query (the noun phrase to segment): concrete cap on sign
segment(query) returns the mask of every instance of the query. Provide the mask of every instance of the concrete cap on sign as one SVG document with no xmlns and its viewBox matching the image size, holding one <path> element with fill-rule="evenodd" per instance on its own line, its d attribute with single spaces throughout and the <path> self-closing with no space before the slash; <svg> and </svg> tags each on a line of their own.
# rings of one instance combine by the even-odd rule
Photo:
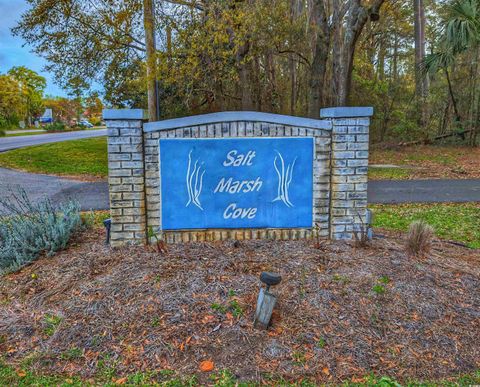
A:
<svg viewBox="0 0 480 387">
<path fill-rule="evenodd" d="M 334 107 L 330 108 L 325 108 L 320 110 L 320 118 L 350 118 L 367 117 L 371 117 L 373 114 L 373 107 Z"/>
<path fill-rule="evenodd" d="M 282 115 L 269 113 L 248 111 L 227 111 L 223 112 L 212 113 L 165 120 L 156 122 L 150 122 L 144 125 L 144 131 L 149 132 L 204 125 L 227 122 L 241 121 L 252 122 L 260 122 L 309 128 L 331 130 L 332 124 L 330 121 L 292 116 Z"/>
<path fill-rule="evenodd" d="M 141 109 L 104 109 L 102 115 L 104 120 L 143 120 L 148 118 L 146 110 Z"/>
</svg>

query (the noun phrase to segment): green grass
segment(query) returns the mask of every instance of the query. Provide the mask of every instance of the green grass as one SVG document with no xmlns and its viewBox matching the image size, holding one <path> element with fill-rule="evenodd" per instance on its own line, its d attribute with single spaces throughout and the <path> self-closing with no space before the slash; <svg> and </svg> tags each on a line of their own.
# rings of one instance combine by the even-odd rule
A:
<svg viewBox="0 0 480 387">
<path fill-rule="evenodd" d="M 4 138 L 15 137 L 26 136 L 39 135 L 49 133 L 45 131 L 46 132 L 42 132 L 24 133 L 7 133 L 3 136 Z"/>
<path fill-rule="evenodd" d="M 79 131 L 77 130 L 67 130 L 60 132 L 51 132 L 45 131 L 39 132 L 32 129 L 31 132 L 17 133 L 10 133 L 6 132 L 5 138 L 6 137 L 29 136 L 34 135 L 50 134 L 55 133 L 60 133 L 74 131 Z M 107 128 L 102 126 L 97 126 L 95 127 L 82 129 L 82 131 L 87 130 L 85 131 L 99 130 Z"/>
<path fill-rule="evenodd" d="M 443 238 L 462 242 L 473 248 L 480 248 L 480 203 L 463 203 L 459 204 L 413 204 L 391 205 L 376 205 L 370 206 L 374 213 L 374 227 L 378 227 L 393 230 L 406 231 L 411 222 L 415 220 L 424 220 L 434 228 L 437 236 Z"/>
<path fill-rule="evenodd" d="M 35 132 L 27 133 L 29 132 L 23 133 L 7 133 L 5 137 L 12 137 L 25 136 L 40 135 L 49 133 L 45 131 L 44 131 L 42 132 Z"/>
<path fill-rule="evenodd" d="M 0 385 L 7 386 L 113 386 L 121 384 L 129 386 L 168 386 L 172 387 L 191 386 L 198 386 L 202 385 L 195 376 L 184 378 L 177 377 L 175 371 L 163 370 L 142 373 L 138 372 L 124 377 L 110 376 L 106 377 L 97 375 L 94 379 L 84 380 L 77 376 L 43 375 L 34 372 L 27 369 L 17 368 L 7 365 L 0 358 Z M 425 387 L 442 386 L 447 387 L 476 385 L 480 383 L 480 371 L 467 375 L 458 376 L 453 381 L 432 381 L 420 382 L 414 381 L 401 384 L 388 377 L 381 377 L 367 376 L 364 382 L 360 383 L 346 382 L 337 386 L 350 387 L 383 387 L 420 386 Z M 220 370 L 211 374 L 209 378 L 211 382 L 209 384 L 215 386 L 248 386 L 273 385 L 306 387 L 318 385 L 312 381 L 305 379 L 300 382 L 292 383 L 274 376 L 265 376 L 262 384 L 256 383 L 240 383 L 229 370 Z"/>
<path fill-rule="evenodd" d="M 98 137 L 89 139 L 75 140 L 29 147 L 10 151 L 0 154 L 0 166 L 29 172 L 59 175 L 108 177 L 108 163 L 106 137 Z"/>
<path fill-rule="evenodd" d="M 368 175 L 369 179 L 376 180 L 401 180 L 408 179 L 410 175 L 411 170 L 404 168 L 399 168 L 377 167 L 370 167 L 368 171 Z"/>
<path fill-rule="evenodd" d="M 411 154 L 405 157 L 405 162 L 431 161 L 435 162 L 439 164 L 448 165 L 454 165 L 458 159 L 454 155 L 448 154 L 442 154 L 442 153 L 431 155 L 433 154 L 426 154 L 419 152 L 420 153 Z"/>
</svg>

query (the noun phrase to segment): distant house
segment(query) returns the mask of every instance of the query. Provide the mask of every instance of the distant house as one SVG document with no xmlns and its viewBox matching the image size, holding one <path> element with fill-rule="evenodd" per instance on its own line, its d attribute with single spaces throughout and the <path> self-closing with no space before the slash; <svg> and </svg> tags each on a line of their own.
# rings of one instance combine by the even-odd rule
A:
<svg viewBox="0 0 480 387">
<path fill-rule="evenodd" d="M 41 117 L 39 118 L 39 122 L 42 124 L 52 123 L 53 121 L 53 110 L 51 109 L 45 109 L 45 111 Z"/>
</svg>

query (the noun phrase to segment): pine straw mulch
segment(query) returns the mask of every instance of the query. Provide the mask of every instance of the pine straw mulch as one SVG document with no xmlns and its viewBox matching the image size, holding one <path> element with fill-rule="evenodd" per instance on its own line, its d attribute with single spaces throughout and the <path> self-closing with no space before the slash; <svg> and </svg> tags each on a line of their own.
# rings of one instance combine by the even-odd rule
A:
<svg viewBox="0 0 480 387">
<path fill-rule="evenodd" d="M 135 247 L 112 251 L 103 244 L 102 230 L 94 230 L 82 235 L 68 250 L 52 258 L 43 258 L 18 273 L 3 277 L 0 286 L 0 353 L 5 353 L 8 364 L 17 364 L 29 354 L 33 369 L 48 373 L 79 374 L 86 378 L 94 376 L 101 364 L 115 365 L 118 377 L 141 370 L 173 369 L 180 375 L 199 374 L 200 381 L 207 381 L 208 373 L 199 372 L 200 361 L 213 360 L 216 370 L 228 369 L 241 380 L 260 380 L 265 373 L 292 380 L 311 378 L 319 382 L 357 380 L 368 373 L 393 376 L 399 379 L 439 379 L 480 369 L 480 251 L 437 241 L 428 257 L 422 259 L 407 257 L 398 234 L 375 240 L 370 247 L 364 249 L 341 243 L 325 243 L 318 249 L 312 241 L 255 241 L 212 243 L 195 243 L 169 246 L 166 254 L 160 255 L 151 248 Z M 252 329 L 252 320 L 259 284 L 258 275 L 264 270 L 277 271 L 283 275 L 283 282 L 273 290 L 280 297 L 271 327 L 267 332 Z M 50 316 L 60 317 L 53 329 Z M 68 356 L 74 349 L 79 353 L 76 357 Z"/>
</svg>

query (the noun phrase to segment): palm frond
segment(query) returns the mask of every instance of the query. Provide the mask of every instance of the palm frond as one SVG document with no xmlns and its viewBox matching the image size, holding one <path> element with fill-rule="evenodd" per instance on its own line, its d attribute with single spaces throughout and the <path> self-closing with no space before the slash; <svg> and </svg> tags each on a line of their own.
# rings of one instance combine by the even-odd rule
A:
<svg viewBox="0 0 480 387">
<path fill-rule="evenodd" d="M 420 69 L 421 73 L 425 76 L 429 74 L 433 75 L 441 69 L 447 68 L 453 64 L 455 59 L 454 53 L 450 50 L 445 50 L 447 51 L 442 51 L 426 55 L 424 59 L 420 64 Z"/>
<path fill-rule="evenodd" d="M 456 0 L 450 7 L 448 15 L 448 21 L 445 30 L 445 40 L 452 49 L 454 53 L 459 53 L 463 52 L 469 48 L 478 45 L 480 41 L 480 1 L 476 0 Z"/>
</svg>

